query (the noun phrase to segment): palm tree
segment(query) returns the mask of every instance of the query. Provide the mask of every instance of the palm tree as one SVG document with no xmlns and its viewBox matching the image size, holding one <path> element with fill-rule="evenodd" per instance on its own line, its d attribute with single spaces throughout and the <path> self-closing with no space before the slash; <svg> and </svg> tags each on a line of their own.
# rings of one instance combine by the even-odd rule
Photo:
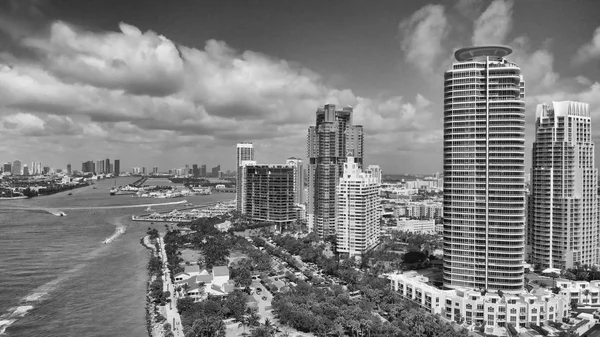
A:
<svg viewBox="0 0 600 337">
<path fill-rule="evenodd" d="M 248 318 L 245 316 L 243 316 L 239 324 L 238 323 L 238 327 L 243 328 L 243 334 L 246 334 L 246 327 L 250 326 L 249 325 L 248 322 Z"/>
<path fill-rule="evenodd" d="M 272 335 L 274 332 L 275 331 L 275 327 L 269 319 L 270 318 L 266 318 L 264 324 L 263 322 L 263 327 Z"/>
</svg>

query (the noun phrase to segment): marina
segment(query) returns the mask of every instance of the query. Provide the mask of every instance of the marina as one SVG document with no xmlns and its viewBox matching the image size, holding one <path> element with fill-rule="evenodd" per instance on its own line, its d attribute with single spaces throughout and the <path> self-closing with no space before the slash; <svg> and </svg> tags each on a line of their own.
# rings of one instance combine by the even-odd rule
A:
<svg viewBox="0 0 600 337">
<path fill-rule="evenodd" d="M 177 209 L 166 212 L 155 212 L 148 214 L 137 215 L 132 215 L 132 221 L 153 222 L 182 223 L 188 223 L 200 218 L 205 218 L 217 216 L 221 216 L 235 210 L 235 202 L 233 200 L 225 202 L 212 202 L 188 208 Z M 148 207 L 145 211 L 151 211 L 152 207 Z"/>
</svg>

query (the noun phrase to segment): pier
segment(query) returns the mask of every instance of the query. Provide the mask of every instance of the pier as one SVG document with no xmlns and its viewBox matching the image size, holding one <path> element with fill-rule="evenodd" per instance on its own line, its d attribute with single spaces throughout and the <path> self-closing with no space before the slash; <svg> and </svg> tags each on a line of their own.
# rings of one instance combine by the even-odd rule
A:
<svg viewBox="0 0 600 337">
<path fill-rule="evenodd" d="M 142 177 L 136 181 L 135 182 L 131 184 L 131 186 L 139 188 L 140 187 L 145 183 L 148 178 L 149 177 Z"/>
</svg>

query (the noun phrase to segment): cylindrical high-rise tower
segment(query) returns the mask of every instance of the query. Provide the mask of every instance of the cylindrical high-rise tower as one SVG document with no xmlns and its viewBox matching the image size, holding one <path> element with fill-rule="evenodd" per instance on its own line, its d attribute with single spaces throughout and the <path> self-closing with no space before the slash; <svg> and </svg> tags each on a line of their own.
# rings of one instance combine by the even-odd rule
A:
<svg viewBox="0 0 600 337">
<path fill-rule="evenodd" d="M 500 46 L 481 46 L 459 49 L 455 54 L 457 62 L 445 73 L 444 82 L 444 284 L 449 287 L 509 291 L 520 291 L 523 287 L 523 272 L 525 217 L 524 163 L 525 119 L 524 85 L 519 67 L 503 58 L 512 52 L 511 48 Z"/>
</svg>

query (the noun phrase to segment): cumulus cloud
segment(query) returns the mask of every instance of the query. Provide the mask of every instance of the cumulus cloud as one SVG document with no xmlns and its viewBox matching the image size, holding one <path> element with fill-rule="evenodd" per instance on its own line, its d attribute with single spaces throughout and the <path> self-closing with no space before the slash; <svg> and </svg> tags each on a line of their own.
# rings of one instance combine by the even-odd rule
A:
<svg viewBox="0 0 600 337">
<path fill-rule="evenodd" d="M 151 31 L 143 33 L 136 27 L 123 23 L 119 25 L 121 32 L 92 33 L 79 29 L 58 20 L 51 25 L 49 36 L 25 38 L 23 42 L 25 46 L 37 49 L 44 58 L 45 68 L 64 80 L 112 89 L 122 89 L 133 94 L 144 94 L 158 96 L 168 95 L 177 92 L 181 88 L 183 75 L 183 62 L 174 43 L 166 38 Z"/>
<path fill-rule="evenodd" d="M 474 31 L 472 39 L 472 43 L 475 45 L 494 44 L 501 44 L 505 42 L 506 38 L 512 27 L 512 1 L 508 0 L 494 0 L 477 19 L 474 24 Z"/>
<path fill-rule="evenodd" d="M 597 27 L 593 35 L 592 41 L 587 43 L 578 49 L 577 53 L 574 59 L 574 62 L 579 63 L 583 63 L 600 57 L 600 27 Z"/>
<path fill-rule="evenodd" d="M 438 57 L 443 52 L 442 41 L 448 32 L 449 27 L 447 19 L 442 5 L 427 5 L 416 12 L 409 18 L 400 22 L 399 26 L 399 30 L 402 36 L 402 40 L 401 47 L 405 54 L 406 60 L 416 66 L 422 71 L 431 72 Z"/>
<path fill-rule="evenodd" d="M 240 141 L 252 141 L 274 150 L 268 154 L 304 156 L 307 127 L 313 123 L 316 109 L 326 103 L 354 106 L 356 113 L 355 120 L 366 127 L 368 148 L 383 149 L 390 143 L 432 146 L 431 140 L 416 136 L 415 130 L 425 130 L 432 117 L 432 103 L 420 94 L 409 101 L 400 96 L 374 99 L 357 96 L 349 89 L 336 88 L 326 85 L 320 75 L 304 67 L 254 51 L 238 51 L 222 41 L 208 40 L 202 49 L 179 45 L 167 38 L 151 31 L 144 32 L 132 25 L 121 23 L 119 32 L 92 32 L 57 20 L 45 32 L 14 38 L 22 47 L 35 52 L 37 59 L 21 59 L 6 53 L 0 56 L 4 63 L 0 70 L 0 121 L 6 134 L 43 136 L 56 145 L 53 151 L 85 151 L 91 155 L 105 151 L 116 154 L 121 149 L 130 150 L 132 145 L 142 151 L 179 153 L 182 147 L 202 152 L 209 148 L 227 148 Z M 205 156 L 234 159 L 221 150 Z M 433 9 L 433 18 L 443 18 L 443 13 Z M 36 139 L 30 140 L 41 148 L 46 147 Z"/>
</svg>

